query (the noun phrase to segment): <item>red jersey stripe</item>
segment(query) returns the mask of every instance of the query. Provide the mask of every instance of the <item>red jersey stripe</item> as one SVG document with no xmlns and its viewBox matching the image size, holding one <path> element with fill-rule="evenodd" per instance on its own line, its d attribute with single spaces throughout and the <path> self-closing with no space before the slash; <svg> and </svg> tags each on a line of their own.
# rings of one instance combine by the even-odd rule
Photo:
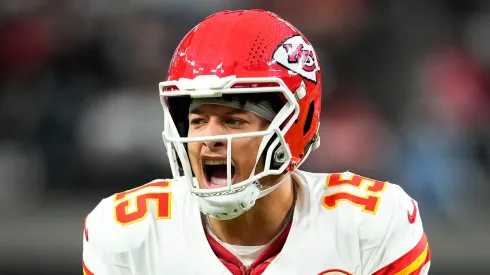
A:
<svg viewBox="0 0 490 275">
<path fill-rule="evenodd" d="M 414 248 L 393 262 L 374 273 L 373 275 L 403 275 L 416 274 L 414 272 L 421 268 L 423 264 L 430 260 L 430 252 L 428 244 L 426 235 L 424 233 L 421 239 Z"/>
<path fill-rule="evenodd" d="M 82 265 L 83 275 L 94 275 L 94 273 L 93 273 L 88 269 L 83 260 L 82 261 Z"/>
</svg>

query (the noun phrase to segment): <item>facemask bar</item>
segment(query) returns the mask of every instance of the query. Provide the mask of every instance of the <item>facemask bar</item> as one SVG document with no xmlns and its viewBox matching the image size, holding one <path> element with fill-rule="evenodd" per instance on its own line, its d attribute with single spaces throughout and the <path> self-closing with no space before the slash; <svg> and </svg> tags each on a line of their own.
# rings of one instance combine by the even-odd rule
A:
<svg viewBox="0 0 490 275">
<path fill-rule="evenodd" d="M 182 142 L 167 142 L 164 136 L 164 143 L 167 149 L 167 154 L 169 158 L 171 166 L 172 173 L 175 178 L 179 178 L 183 176 L 189 184 L 193 185 L 192 171 L 186 150 Z M 174 123 L 169 123 L 165 120 L 165 126 L 168 131 L 179 135 Z M 180 161 L 180 166 L 184 172 L 182 176 L 179 170 L 179 159 Z"/>
<path fill-rule="evenodd" d="M 286 161 L 278 170 L 272 170 L 265 166 L 264 171 L 261 172 L 255 175 L 251 175 L 249 179 L 236 184 L 231 185 L 231 162 L 232 140 L 235 139 L 253 137 L 263 137 L 262 144 L 270 139 L 274 133 L 280 138 L 272 143 L 276 145 L 280 142 L 285 148 L 287 144 L 280 134 L 279 129 L 275 129 L 269 128 L 268 130 L 255 132 L 226 135 L 208 136 L 204 137 L 182 138 L 173 136 L 164 130 L 163 134 L 163 138 L 168 147 L 176 146 L 177 155 L 182 160 L 181 163 L 184 170 L 184 175 L 189 183 L 193 182 L 192 178 L 188 175 L 192 175 L 187 153 L 184 148 L 183 143 L 210 141 L 227 140 L 227 187 L 208 189 L 202 189 L 196 188 L 193 184 L 193 192 L 197 193 L 204 192 L 228 192 L 232 191 L 232 188 L 237 188 L 254 182 L 267 175 L 276 175 L 281 173 L 289 163 Z M 180 173 L 178 173 L 176 168 L 171 171 L 174 173 L 174 177 L 181 177 Z M 267 153 L 267 157 L 272 156 L 272 148 Z M 175 157 L 173 159 L 173 165 L 177 166 L 177 161 Z M 291 159 L 291 154 L 288 152 L 287 159 Z M 266 165 L 271 165 L 270 164 L 270 160 L 266 160 Z M 258 155 L 262 152 L 258 151 Z M 177 148 L 183 148 L 180 150 Z"/>
<path fill-rule="evenodd" d="M 294 96 L 281 79 L 276 77 L 262 78 L 235 78 L 231 77 L 218 79 L 225 82 L 220 82 L 224 85 L 218 85 L 212 86 L 213 83 L 217 83 L 216 76 L 208 76 L 214 77 L 214 81 L 201 81 L 196 78 L 194 85 L 190 85 L 192 80 L 184 79 L 184 81 L 173 81 L 161 82 L 159 85 L 161 102 L 164 110 L 165 122 L 164 130 L 162 134 L 163 138 L 171 164 L 174 177 L 180 177 L 181 175 L 178 170 L 178 162 L 177 158 L 180 159 L 182 167 L 184 171 L 184 176 L 191 186 L 193 193 L 200 195 L 218 195 L 224 192 L 228 193 L 255 182 L 267 175 L 276 175 L 282 173 L 290 163 L 291 153 L 284 139 L 284 135 L 289 129 L 299 115 L 299 106 Z M 280 92 L 287 100 L 287 102 L 271 123 L 268 129 L 265 131 L 227 135 L 200 137 L 190 138 L 180 136 L 171 116 L 169 108 L 166 98 L 177 96 L 188 96 L 192 98 L 207 97 L 219 97 L 226 94 L 265 93 L 268 92 Z M 204 189 L 200 189 L 195 186 L 192 176 L 192 171 L 189 161 L 188 156 L 183 143 L 194 142 L 211 141 L 213 140 L 227 140 L 227 187 L 222 188 Z M 231 160 L 232 138 L 258 137 L 263 136 L 257 155 L 255 166 L 249 179 L 233 185 L 231 183 Z M 286 156 L 286 160 L 278 170 L 270 169 L 270 165 L 272 157 L 272 153 L 280 142 Z M 278 137 L 272 142 L 266 154 L 265 165 L 264 170 L 257 175 L 253 175 L 258 162 L 263 151 L 274 134 Z M 278 86 L 268 87 L 231 88 L 237 84 L 249 84 L 251 83 L 269 83 L 278 84 Z M 291 118 L 281 130 L 279 126 L 292 114 Z M 163 91 L 168 87 L 176 87 L 178 91 Z"/>
<path fill-rule="evenodd" d="M 288 145 L 287 147 L 283 135 L 276 133 L 279 139 L 273 141 L 270 146 L 271 150 L 267 150 L 265 161 L 265 168 L 268 170 L 271 164 L 272 154 L 274 150 L 280 141 L 282 147 L 285 151 L 287 161 L 285 161 L 279 170 L 281 171 L 287 167 L 290 157 L 291 159 L 291 155 Z M 285 121 L 282 118 L 289 116 L 289 108 L 285 108 L 283 107 L 271 123 L 269 127 L 271 129 L 279 129 L 281 124 Z M 252 171 L 250 176 L 253 176 L 254 173 L 262 153 L 269 141 L 274 135 L 270 135 L 263 138 L 259 148 L 258 152 L 261 152 L 257 156 L 254 168 Z"/>
</svg>

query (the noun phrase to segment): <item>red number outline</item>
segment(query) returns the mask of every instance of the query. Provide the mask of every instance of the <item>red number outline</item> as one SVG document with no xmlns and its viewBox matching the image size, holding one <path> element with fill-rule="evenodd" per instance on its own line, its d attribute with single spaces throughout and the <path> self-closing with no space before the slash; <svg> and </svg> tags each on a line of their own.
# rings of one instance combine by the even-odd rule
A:
<svg viewBox="0 0 490 275">
<path fill-rule="evenodd" d="M 347 171 L 346 173 L 341 173 L 329 174 L 326 182 L 325 189 L 332 188 L 340 186 L 349 185 L 357 189 L 361 189 L 367 192 L 366 196 L 361 196 L 352 192 L 345 191 L 341 191 L 329 194 L 323 196 L 322 201 L 322 205 L 329 210 L 336 208 L 340 201 L 346 201 L 356 206 L 361 207 L 361 211 L 372 214 L 376 214 L 379 205 L 380 197 L 376 194 L 382 193 L 386 188 L 389 182 L 383 182 L 356 175 Z"/>
<path fill-rule="evenodd" d="M 152 187 L 158 189 L 163 188 L 168 189 L 171 185 L 171 181 L 165 180 L 156 180 L 144 185 L 124 192 L 118 193 L 114 195 L 114 202 L 117 203 L 114 209 L 114 218 L 116 222 L 122 225 L 127 225 L 136 223 L 146 218 L 150 209 L 149 201 L 155 201 L 157 205 L 157 212 L 155 216 L 156 219 L 171 219 L 171 200 L 172 196 L 171 192 L 159 192 L 161 191 L 143 192 Z M 140 191 L 145 193 L 133 196 L 129 195 L 134 194 Z M 135 208 L 135 211 L 129 211 L 129 208 Z"/>
</svg>

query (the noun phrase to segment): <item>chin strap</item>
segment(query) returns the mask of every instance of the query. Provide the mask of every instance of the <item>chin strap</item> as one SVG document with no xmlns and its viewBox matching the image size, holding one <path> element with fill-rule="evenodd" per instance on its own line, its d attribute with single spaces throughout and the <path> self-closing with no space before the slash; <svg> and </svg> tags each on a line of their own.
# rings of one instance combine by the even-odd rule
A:
<svg viewBox="0 0 490 275">
<path fill-rule="evenodd" d="M 263 189 L 263 187 L 260 183 L 259 181 L 254 182 L 254 183 L 260 190 L 257 200 L 267 195 L 279 187 L 281 183 L 289 177 L 290 177 L 291 172 L 289 172 L 284 178 L 275 184 L 265 189 Z"/>
<path fill-rule="evenodd" d="M 227 220 L 235 218 L 239 216 L 253 207 L 257 199 L 260 199 L 273 191 L 290 176 L 292 172 L 288 172 L 280 181 L 266 189 L 263 188 L 259 181 L 256 181 L 246 186 L 240 191 L 233 193 L 211 196 L 201 196 L 196 192 L 193 193 L 197 198 L 199 202 L 201 212 L 207 216 L 210 216 L 219 220 Z"/>
</svg>

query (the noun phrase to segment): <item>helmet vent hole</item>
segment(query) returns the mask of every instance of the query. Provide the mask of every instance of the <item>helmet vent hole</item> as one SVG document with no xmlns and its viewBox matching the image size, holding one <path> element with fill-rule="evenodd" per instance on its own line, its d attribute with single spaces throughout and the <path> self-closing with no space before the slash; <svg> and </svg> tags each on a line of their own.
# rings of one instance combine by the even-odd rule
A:
<svg viewBox="0 0 490 275">
<path fill-rule="evenodd" d="M 313 100 L 310 104 L 306 120 L 304 126 L 303 133 L 304 137 L 308 132 L 310 130 L 313 116 L 314 110 L 314 102 Z"/>
<path fill-rule="evenodd" d="M 252 43 L 248 56 L 247 63 L 251 66 L 257 66 L 263 62 L 267 62 L 266 57 L 267 59 L 266 53 L 267 45 L 266 34 L 260 33 L 256 36 L 256 37 L 254 41 L 252 41 Z"/>
</svg>

